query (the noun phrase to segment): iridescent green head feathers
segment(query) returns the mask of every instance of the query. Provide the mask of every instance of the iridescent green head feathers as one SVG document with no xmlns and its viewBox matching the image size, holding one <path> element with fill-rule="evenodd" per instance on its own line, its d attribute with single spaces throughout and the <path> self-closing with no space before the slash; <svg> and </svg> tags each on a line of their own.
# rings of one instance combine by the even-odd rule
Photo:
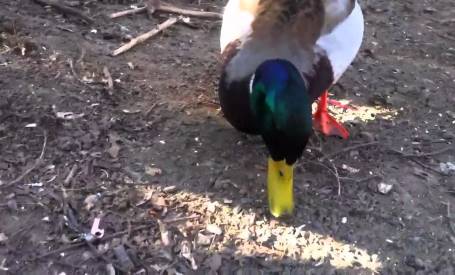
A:
<svg viewBox="0 0 455 275">
<path fill-rule="evenodd" d="M 300 157 L 312 132 L 312 118 L 311 99 L 307 91 L 306 85 L 300 73 L 297 69 L 291 62 L 284 60 L 270 60 L 261 64 L 257 69 L 251 81 L 250 92 L 250 99 L 251 109 L 254 116 L 260 132 L 268 148 L 272 158 L 277 161 L 285 159 L 287 163 L 292 164 Z"/>
</svg>

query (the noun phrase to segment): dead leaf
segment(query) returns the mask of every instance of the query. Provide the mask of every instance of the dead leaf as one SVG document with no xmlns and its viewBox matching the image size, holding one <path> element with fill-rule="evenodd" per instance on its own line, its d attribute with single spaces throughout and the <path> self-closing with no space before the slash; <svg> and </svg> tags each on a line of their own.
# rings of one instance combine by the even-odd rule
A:
<svg viewBox="0 0 455 275">
<path fill-rule="evenodd" d="M 110 147 L 107 151 L 112 158 L 117 159 L 118 157 L 119 152 L 121 148 L 120 147 L 117 142 L 121 140 L 120 136 L 116 133 L 114 132 L 110 132 L 109 135 L 109 141 L 111 146 Z"/>
<path fill-rule="evenodd" d="M 103 68 L 103 72 L 106 79 L 108 85 L 108 89 L 111 94 L 114 86 L 112 77 L 109 70 L 107 66 L 104 66 Z"/>
<path fill-rule="evenodd" d="M 164 246 L 170 246 L 172 243 L 171 237 L 170 234 L 171 234 L 167 229 L 166 225 L 160 220 L 158 220 L 159 228 L 161 236 L 161 241 Z"/>
<path fill-rule="evenodd" d="M 145 173 L 151 176 L 155 176 L 160 175 L 162 174 L 162 170 L 160 168 L 152 167 L 149 166 L 145 168 Z"/>
<path fill-rule="evenodd" d="M 90 211 L 95 205 L 98 201 L 100 196 L 97 194 L 94 194 L 87 196 L 84 201 L 85 209 L 88 211 Z"/>
<path fill-rule="evenodd" d="M 207 232 L 217 235 L 221 235 L 223 233 L 222 228 L 215 224 L 208 224 L 206 228 Z"/>
<path fill-rule="evenodd" d="M 151 199 L 151 204 L 152 202 L 153 206 L 160 208 L 165 207 L 167 206 L 166 199 L 164 197 L 156 195 L 153 195 Z"/>
<path fill-rule="evenodd" d="M 200 232 L 199 232 L 197 236 L 197 244 L 202 246 L 206 246 L 210 245 L 212 241 L 213 235 L 209 236 L 204 234 Z"/>
<path fill-rule="evenodd" d="M 245 240 L 249 240 L 251 239 L 251 235 L 250 231 L 246 228 L 244 229 L 240 232 L 240 233 L 238 237 L 241 239 Z"/>
<path fill-rule="evenodd" d="M 345 164 L 343 164 L 342 166 L 342 170 L 343 169 L 347 171 L 352 174 L 356 174 L 361 171 L 360 170 L 360 169 L 355 168 Z"/>
</svg>

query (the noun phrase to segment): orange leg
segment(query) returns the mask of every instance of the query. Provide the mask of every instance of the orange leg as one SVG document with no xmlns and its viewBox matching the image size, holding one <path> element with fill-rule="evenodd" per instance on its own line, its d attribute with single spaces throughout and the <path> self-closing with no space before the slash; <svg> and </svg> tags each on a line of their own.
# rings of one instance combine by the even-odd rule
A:
<svg viewBox="0 0 455 275">
<path fill-rule="evenodd" d="M 328 97 L 328 91 L 325 91 L 319 100 L 318 107 L 313 119 L 316 129 L 320 131 L 327 136 L 338 136 L 344 138 L 342 139 L 347 139 L 349 136 L 349 132 L 338 122 L 331 116 L 329 114 L 327 109 Z"/>
</svg>

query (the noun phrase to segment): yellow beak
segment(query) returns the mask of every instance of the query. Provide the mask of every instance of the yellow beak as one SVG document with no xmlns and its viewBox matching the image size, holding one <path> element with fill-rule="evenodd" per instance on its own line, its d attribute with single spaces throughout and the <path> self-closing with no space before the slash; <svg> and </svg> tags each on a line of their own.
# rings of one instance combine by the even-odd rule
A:
<svg viewBox="0 0 455 275">
<path fill-rule="evenodd" d="M 293 195 L 293 165 L 288 165 L 285 160 L 281 161 L 275 161 L 271 158 L 269 158 L 268 163 L 268 173 L 267 186 L 269 207 L 270 211 L 273 216 L 278 217 L 288 214 L 292 214 L 294 208 Z"/>
</svg>

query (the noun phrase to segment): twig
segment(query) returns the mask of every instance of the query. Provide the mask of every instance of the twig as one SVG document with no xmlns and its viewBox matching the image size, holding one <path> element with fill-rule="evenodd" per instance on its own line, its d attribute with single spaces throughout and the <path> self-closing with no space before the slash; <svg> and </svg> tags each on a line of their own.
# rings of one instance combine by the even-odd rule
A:
<svg viewBox="0 0 455 275">
<path fill-rule="evenodd" d="M 107 79 L 108 89 L 110 94 L 112 94 L 113 88 L 114 86 L 112 77 L 107 66 L 104 66 L 103 71 L 104 75 Z"/>
<path fill-rule="evenodd" d="M 205 12 L 192 10 L 184 9 L 173 6 L 166 4 L 165 5 L 161 4 L 157 9 L 157 11 L 172 13 L 178 14 L 186 16 L 190 16 L 209 19 L 222 19 L 222 15 L 220 13 L 212 12 Z"/>
<path fill-rule="evenodd" d="M 357 145 L 349 147 L 347 147 L 339 151 L 329 154 L 325 155 L 320 158 L 320 161 L 324 161 L 324 160 L 333 158 L 334 157 L 340 155 L 338 154 L 346 153 L 353 150 L 365 147 L 375 146 L 379 145 L 379 142 L 374 141 L 376 142 L 371 142 Z"/>
<path fill-rule="evenodd" d="M 120 17 L 134 14 L 144 12 L 147 10 L 147 7 L 139 7 L 141 8 L 136 8 L 122 11 L 113 13 L 108 16 L 112 19 Z"/>
<path fill-rule="evenodd" d="M 69 185 L 72 180 L 73 179 L 76 172 L 78 168 L 78 165 L 76 164 L 74 164 L 71 169 L 69 173 L 66 178 L 65 177 L 64 184 L 65 186 Z"/>
<path fill-rule="evenodd" d="M 172 17 L 162 23 L 152 30 L 139 36 L 135 38 L 131 39 L 131 41 L 125 44 L 112 52 L 112 56 L 116 56 L 125 52 L 129 50 L 135 46 L 142 43 L 158 34 L 159 33 L 164 30 L 175 24 L 179 20 L 175 17 Z"/>
<path fill-rule="evenodd" d="M 442 176 L 448 176 L 442 172 L 435 169 L 434 168 L 427 165 L 421 162 L 416 159 L 412 158 L 407 158 L 408 160 L 413 162 L 428 170 L 433 172 Z"/>
<path fill-rule="evenodd" d="M 50 6 L 63 13 L 73 15 L 79 17 L 87 22 L 87 23 L 92 24 L 94 23 L 94 20 L 80 11 L 76 9 L 59 3 L 59 1 L 55 0 L 32 0 L 35 2 L 43 6 Z"/>
<path fill-rule="evenodd" d="M 346 177 L 340 177 L 340 180 L 345 181 L 351 181 L 357 183 L 357 184 L 369 181 L 375 179 L 383 179 L 383 177 L 378 175 L 374 175 L 372 176 L 359 179 L 357 179 Z"/>
<path fill-rule="evenodd" d="M 338 170 L 335 165 L 331 162 L 330 161 L 332 168 L 333 166 L 334 170 L 330 169 L 329 167 L 322 163 L 317 161 L 307 160 L 305 162 L 311 163 L 315 165 L 323 167 L 329 171 L 332 175 L 334 175 L 337 181 L 338 187 L 338 195 L 341 195 L 341 183 L 340 178 L 338 172 Z"/>
<path fill-rule="evenodd" d="M 208 12 L 198 11 L 180 8 L 166 4 L 162 4 L 156 7 L 155 6 L 155 11 L 171 13 L 202 18 L 211 19 L 222 19 L 222 14 L 214 12 Z M 113 13 L 108 16 L 112 19 L 143 12 L 147 11 L 147 7 L 139 7 L 141 8 L 136 8 L 118 12 Z"/>
<path fill-rule="evenodd" d="M 81 247 L 82 246 L 86 244 L 83 242 L 80 242 L 72 244 L 71 245 L 59 248 L 48 252 L 37 256 L 32 260 L 38 260 L 57 254 L 59 254 L 68 250 L 69 250 Z"/>
<path fill-rule="evenodd" d="M 329 162 L 331 165 L 334 171 L 335 176 L 337 181 L 338 187 L 338 196 L 341 196 L 341 183 L 340 178 L 337 167 L 335 165 L 332 161 L 329 160 Z"/>
<path fill-rule="evenodd" d="M 74 78 L 82 84 L 87 87 L 91 88 L 90 85 L 89 85 L 81 79 L 79 77 L 76 71 L 75 70 L 73 60 L 70 58 L 67 59 L 68 64 L 70 67 L 71 72 Z"/>
<path fill-rule="evenodd" d="M 32 166 L 26 170 L 19 176 L 15 179 L 10 182 L 3 185 L 0 185 L 0 188 L 4 188 L 15 184 L 19 182 L 30 173 L 35 169 L 42 163 L 44 156 L 47 144 L 47 134 L 44 130 L 44 139 L 41 152 L 39 157 L 37 158 Z"/>
<path fill-rule="evenodd" d="M 185 217 L 180 217 L 171 219 L 163 220 L 163 223 L 174 223 L 184 221 L 195 219 L 199 218 L 201 216 L 197 215 L 193 215 Z"/>
<path fill-rule="evenodd" d="M 394 149 L 389 149 L 390 151 L 400 155 L 404 157 L 409 158 L 415 157 L 418 158 L 423 157 L 427 157 L 439 155 L 445 153 L 449 151 L 455 150 L 455 146 L 449 146 L 449 147 L 439 150 L 432 152 L 416 154 L 407 154 Z"/>
</svg>

